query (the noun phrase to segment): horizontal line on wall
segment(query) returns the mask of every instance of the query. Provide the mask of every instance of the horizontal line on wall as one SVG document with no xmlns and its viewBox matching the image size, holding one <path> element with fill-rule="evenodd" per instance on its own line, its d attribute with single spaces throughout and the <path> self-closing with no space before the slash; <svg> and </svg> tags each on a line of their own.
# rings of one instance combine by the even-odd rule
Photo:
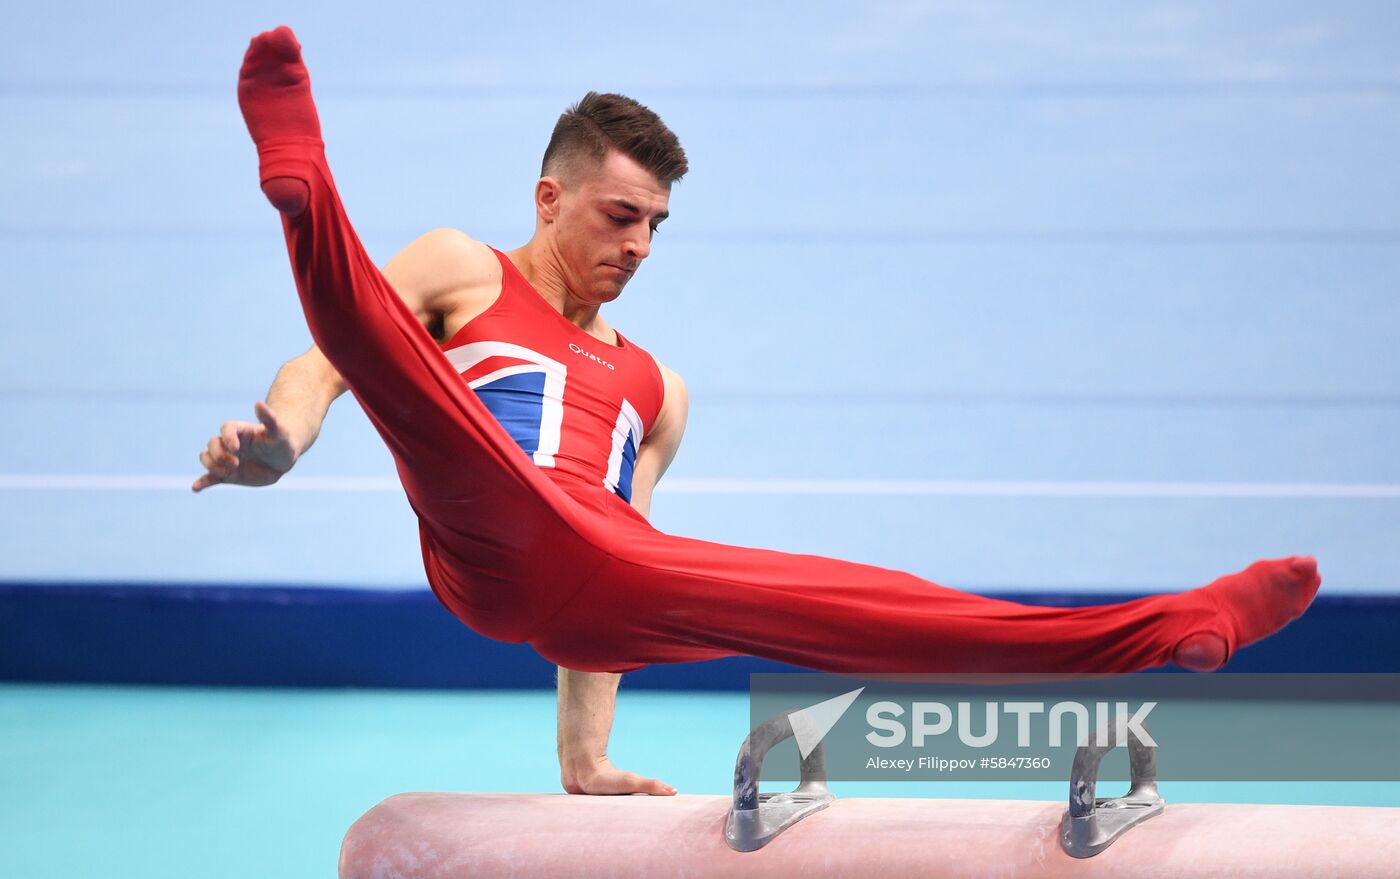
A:
<svg viewBox="0 0 1400 879">
<path fill-rule="evenodd" d="M 973 245 L 1056 245 L 1193 246 L 1223 244 L 1335 245 L 1340 244 L 1392 245 L 1400 242 L 1400 229 L 1376 227 L 1330 228 L 1257 227 L 1253 228 L 1049 228 L 817 229 L 772 228 L 668 230 L 665 246 L 692 244 L 725 244 L 769 247 L 778 244 L 847 244 L 864 246 L 926 244 Z M 280 240 L 276 227 L 112 225 L 54 226 L 26 226 L 4 225 L 0 227 L 0 239 L 74 241 L 105 240 Z M 368 225 L 357 227 L 360 236 L 414 238 L 428 227 L 383 227 Z M 493 235 L 478 229 L 472 234 L 483 239 L 514 237 L 515 233 Z"/>
<path fill-rule="evenodd" d="M 1312 80 L 1274 81 L 1221 79 L 1201 80 L 1122 82 L 1069 81 L 943 82 L 826 82 L 775 84 L 699 83 L 671 84 L 639 84 L 630 89 L 642 100 L 677 99 L 706 101 L 877 100 L 1000 100 L 1033 101 L 1070 99 L 1131 100 L 1165 99 L 1394 97 L 1400 94 L 1400 81 L 1387 79 L 1365 80 Z M 317 80 L 316 91 L 320 100 L 443 100 L 476 101 L 535 99 L 557 101 L 577 98 L 578 86 L 561 83 L 358 83 Z M 1 81 L 0 97 L 23 98 L 122 99 L 140 98 L 229 100 L 233 90 L 232 78 L 226 82 Z"/>
<path fill-rule="evenodd" d="M 1046 498 L 1365 499 L 1400 499 L 1400 483 L 1246 482 L 946 480 L 677 478 L 661 482 L 656 491 L 669 494 L 887 496 Z M 91 474 L 0 474 L 0 491 L 188 491 L 194 476 Z M 274 486 L 270 490 L 333 493 L 384 493 L 401 491 L 395 477 L 355 476 L 301 477 L 291 476 Z"/>
<path fill-rule="evenodd" d="M 840 408 L 901 406 L 914 407 L 943 405 L 972 407 L 983 406 L 1029 406 L 1118 409 L 1133 408 L 1293 408 L 1364 409 L 1400 407 L 1400 394 L 1303 394 L 1197 393 L 1081 393 L 993 391 L 982 392 L 934 391 L 882 392 L 842 389 L 784 392 L 705 390 L 699 385 L 691 384 L 691 407 L 739 405 L 830 407 Z"/>
<path fill-rule="evenodd" d="M 706 494 L 841 495 L 884 495 L 1027 498 L 1031 497 L 1216 498 L 1400 498 L 1400 483 L 1268 483 L 1198 482 L 1037 481 L 975 480 L 826 480 L 770 479 L 745 480 L 723 479 L 679 480 L 673 485 L 659 484 L 657 490 L 667 489 L 680 493 Z"/>
</svg>

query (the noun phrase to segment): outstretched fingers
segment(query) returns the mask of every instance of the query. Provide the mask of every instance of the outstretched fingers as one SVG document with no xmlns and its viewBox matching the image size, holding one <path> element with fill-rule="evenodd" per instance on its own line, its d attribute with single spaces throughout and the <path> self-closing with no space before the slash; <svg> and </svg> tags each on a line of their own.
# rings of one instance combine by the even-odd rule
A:
<svg viewBox="0 0 1400 879">
<path fill-rule="evenodd" d="M 236 473 L 241 463 L 238 453 L 242 445 L 239 432 L 250 431 L 250 439 L 254 438 L 257 432 L 263 430 L 262 426 L 236 421 L 227 421 L 221 426 L 219 435 L 210 439 L 206 447 L 198 455 L 199 463 L 205 468 L 206 473 L 197 478 L 191 485 L 192 490 L 197 492 L 214 485 L 225 483 Z"/>
</svg>

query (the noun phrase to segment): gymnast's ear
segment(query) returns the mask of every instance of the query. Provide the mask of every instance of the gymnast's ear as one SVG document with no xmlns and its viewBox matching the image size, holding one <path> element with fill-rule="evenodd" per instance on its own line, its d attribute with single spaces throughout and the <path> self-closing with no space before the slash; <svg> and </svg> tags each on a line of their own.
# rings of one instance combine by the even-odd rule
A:
<svg viewBox="0 0 1400 879">
<path fill-rule="evenodd" d="M 535 202 L 538 219 L 546 225 L 558 219 L 560 208 L 560 203 L 564 189 L 562 182 L 558 178 L 551 176 L 544 176 L 537 181 L 535 192 Z"/>
</svg>

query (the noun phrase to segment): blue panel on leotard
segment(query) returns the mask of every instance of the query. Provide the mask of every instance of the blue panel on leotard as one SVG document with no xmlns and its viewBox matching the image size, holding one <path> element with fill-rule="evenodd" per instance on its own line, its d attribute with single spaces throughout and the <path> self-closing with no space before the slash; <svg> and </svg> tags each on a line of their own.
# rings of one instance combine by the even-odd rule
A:
<svg viewBox="0 0 1400 879">
<path fill-rule="evenodd" d="M 507 376 L 476 387 L 475 391 L 486 406 L 528 456 L 538 452 L 544 392 L 545 375 L 543 370 Z"/>
<path fill-rule="evenodd" d="M 622 451 L 622 456 L 617 485 L 614 491 L 624 500 L 630 503 L 632 494 L 632 478 L 637 454 L 634 433 L 629 429 Z"/>
</svg>

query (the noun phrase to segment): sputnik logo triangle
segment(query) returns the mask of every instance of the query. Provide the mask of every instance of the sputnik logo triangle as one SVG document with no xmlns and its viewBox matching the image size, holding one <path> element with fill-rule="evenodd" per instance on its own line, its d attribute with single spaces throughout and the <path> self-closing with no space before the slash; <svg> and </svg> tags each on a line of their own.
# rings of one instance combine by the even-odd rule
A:
<svg viewBox="0 0 1400 879">
<path fill-rule="evenodd" d="M 806 758 L 844 714 L 855 700 L 865 688 L 861 687 L 841 695 L 791 713 L 788 716 L 802 759 Z"/>
</svg>

